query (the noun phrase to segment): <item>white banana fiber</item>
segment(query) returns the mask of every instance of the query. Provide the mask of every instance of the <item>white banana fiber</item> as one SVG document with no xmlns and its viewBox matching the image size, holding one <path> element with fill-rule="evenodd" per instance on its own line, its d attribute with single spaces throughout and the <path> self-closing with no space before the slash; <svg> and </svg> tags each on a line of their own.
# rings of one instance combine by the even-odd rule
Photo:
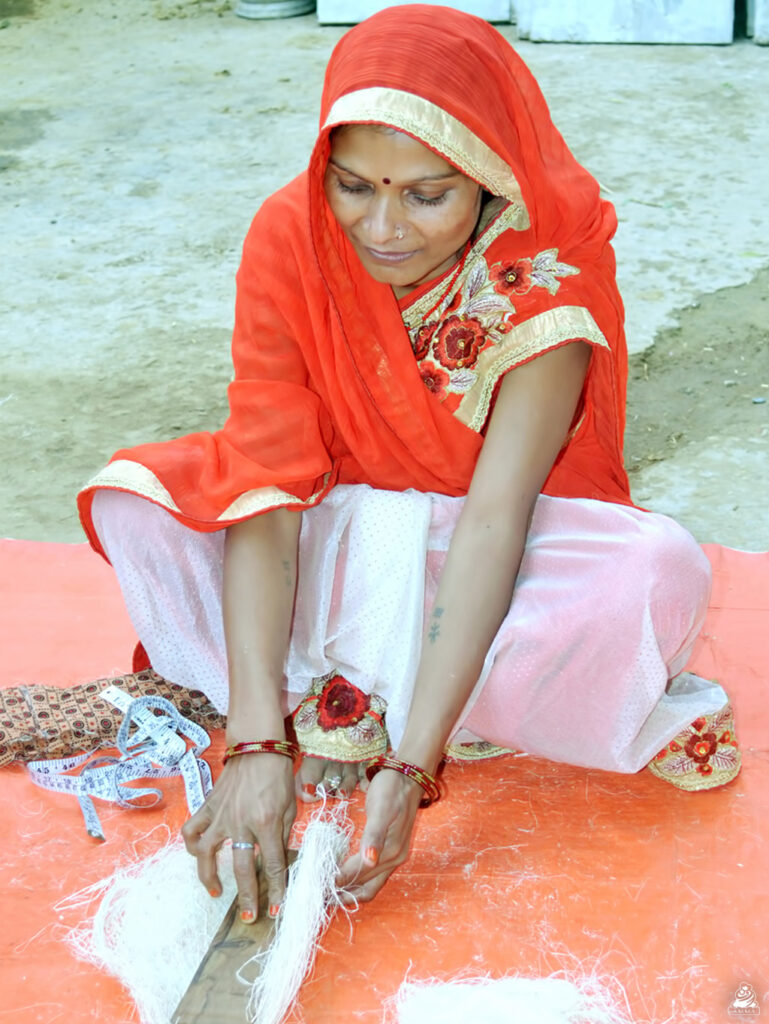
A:
<svg viewBox="0 0 769 1024">
<path fill-rule="evenodd" d="M 269 948 L 251 959 L 241 969 L 240 978 L 252 963 L 261 971 L 251 986 L 246 1014 L 251 1024 L 281 1024 L 296 999 L 302 983 L 312 967 L 323 935 L 336 909 L 342 905 L 337 892 L 335 880 L 339 864 L 349 849 L 351 826 L 345 815 L 344 804 L 335 811 L 323 810 L 309 822 L 303 836 L 299 855 L 290 869 L 287 891 L 277 922 L 276 934 Z"/>
<path fill-rule="evenodd" d="M 546 978 L 507 977 L 499 979 L 465 977 L 448 981 L 405 981 L 392 1002 L 389 1017 L 399 1024 L 423 1024 L 427 1021 L 439 1021 L 443 1024 L 465 1024 L 469 1021 L 482 1021 L 486 1024 L 608 1024 L 632 1024 L 624 1010 L 617 1005 L 614 998 L 592 978 L 574 981 L 556 977 Z"/>
</svg>

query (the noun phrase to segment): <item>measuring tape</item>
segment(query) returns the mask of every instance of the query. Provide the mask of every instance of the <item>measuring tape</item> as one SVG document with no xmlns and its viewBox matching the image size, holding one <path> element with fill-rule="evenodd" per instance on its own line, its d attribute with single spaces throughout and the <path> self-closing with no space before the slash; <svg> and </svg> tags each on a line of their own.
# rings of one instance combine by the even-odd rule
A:
<svg viewBox="0 0 769 1024">
<path fill-rule="evenodd" d="M 139 780 L 182 776 L 190 814 L 197 812 L 213 786 L 209 764 L 200 755 L 210 746 L 210 738 L 204 729 L 186 718 L 165 698 L 150 696 L 132 698 L 117 686 L 110 686 L 99 695 L 125 714 L 115 744 L 121 756 L 94 756 L 95 752 L 59 759 L 31 761 L 27 765 L 32 781 L 43 788 L 77 796 L 88 834 L 104 842 L 105 836 L 93 802 L 94 798 L 115 803 L 124 808 L 152 807 L 162 799 L 162 789 L 152 787 L 138 788 L 126 784 Z M 82 769 L 78 775 L 65 774 L 78 768 Z"/>
</svg>

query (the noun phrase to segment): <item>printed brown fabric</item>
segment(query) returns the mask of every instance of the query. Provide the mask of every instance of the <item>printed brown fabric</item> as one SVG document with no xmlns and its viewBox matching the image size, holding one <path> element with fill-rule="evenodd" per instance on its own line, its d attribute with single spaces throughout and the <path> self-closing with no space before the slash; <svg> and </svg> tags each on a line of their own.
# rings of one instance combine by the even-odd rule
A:
<svg viewBox="0 0 769 1024">
<path fill-rule="evenodd" d="M 167 699 L 187 718 L 209 730 L 225 727 L 225 720 L 201 691 L 189 689 L 166 680 L 151 669 L 136 673 L 103 678 L 69 688 L 41 685 L 23 686 L 0 690 L 0 768 L 15 761 L 25 762 L 38 759 L 59 758 L 113 745 L 123 718 L 121 711 L 98 695 L 113 684 L 128 693 L 131 697 L 154 696 Z"/>
</svg>

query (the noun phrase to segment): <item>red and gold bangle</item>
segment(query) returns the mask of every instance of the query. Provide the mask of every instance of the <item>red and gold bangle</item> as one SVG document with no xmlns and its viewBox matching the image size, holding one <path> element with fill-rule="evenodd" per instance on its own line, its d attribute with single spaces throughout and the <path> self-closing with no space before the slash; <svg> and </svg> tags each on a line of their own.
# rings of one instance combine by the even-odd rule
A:
<svg viewBox="0 0 769 1024">
<path fill-rule="evenodd" d="M 415 781 L 424 791 L 425 795 L 420 801 L 420 807 L 427 807 L 436 802 L 440 797 L 440 790 L 436 778 L 428 772 L 416 765 L 385 755 L 377 758 L 366 768 L 366 776 L 370 782 L 381 769 L 390 769 L 398 772 Z"/>
<path fill-rule="evenodd" d="M 288 757 L 295 760 L 299 754 L 299 748 L 296 743 L 286 740 L 261 740 L 263 741 L 243 742 L 231 745 L 226 748 L 223 758 L 224 765 L 229 759 L 236 756 L 255 753 L 273 753 Z"/>
</svg>

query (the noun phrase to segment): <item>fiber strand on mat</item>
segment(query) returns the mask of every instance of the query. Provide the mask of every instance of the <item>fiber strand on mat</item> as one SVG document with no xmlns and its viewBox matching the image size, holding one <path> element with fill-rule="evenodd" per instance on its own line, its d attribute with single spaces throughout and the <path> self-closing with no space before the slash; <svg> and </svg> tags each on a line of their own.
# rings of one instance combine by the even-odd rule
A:
<svg viewBox="0 0 769 1024">
<path fill-rule="evenodd" d="M 304 833 L 298 857 L 290 869 L 287 891 L 277 922 L 276 934 L 269 948 L 244 964 L 238 977 L 253 963 L 261 971 L 251 985 L 246 1015 L 251 1024 L 280 1024 L 295 1001 L 303 980 L 311 969 L 319 947 L 319 942 L 337 908 L 343 906 L 337 894 L 335 879 L 339 864 L 349 848 L 351 827 L 342 804 L 335 813 L 324 809 L 309 822 Z"/>
</svg>

